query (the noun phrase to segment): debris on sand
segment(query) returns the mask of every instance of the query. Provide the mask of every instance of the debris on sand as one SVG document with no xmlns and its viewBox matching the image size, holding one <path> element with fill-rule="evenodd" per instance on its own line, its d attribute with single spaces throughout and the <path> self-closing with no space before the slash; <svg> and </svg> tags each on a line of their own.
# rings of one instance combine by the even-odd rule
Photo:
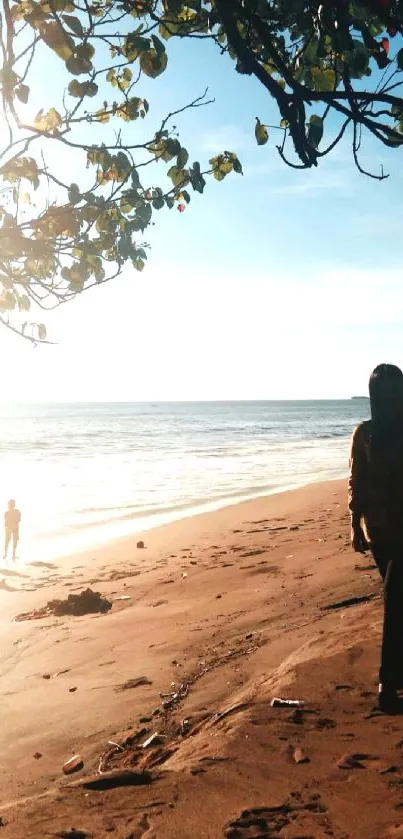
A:
<svg viewBox="0 0 403 839">
<path fill-rule="evenodd" d="M 139 549 L 143 549 L 145 548 L 145 544 L 144 541 L 140 540 L 141 541 L 138 541 L 136 546 L 138 550 Z"/>
<path fill-rule="evenodd" d="M 30 620 L 35 620 L 45 618 L 51 615 L 51 613 L 48 607 L 44 607 L 40 609 L 35 609 L 31 611 L 26 613 L 22 613 L 16 616 L 14 619 L 15 622 Z M 44 678 L 48 678 L 45 675 Z"/>
<path fill-rule="evenodd" d="M 67 615 L 80 616 L 93 613 L 107 613 L 112 607 L 112 603 L 107 599 L 102 597 L 100 593 L 88 588 L 78 594 L 70 594 L 66 600 L 57 599 L 49 601 L 44 607 L 17 615 L 14 619 L 16 622 L 39 619 L 48 617 L 52 615 L 57 616 L 65 616 Z"/>
<path fill-rule="evenodd" d="M 189 687 L 187 682 L 183 682 L 176 688 L 175 683 L 172 683 L 172 687 L 176 689 L 169 693 L 160 693 L 160 695 L 163 700 L 162 705 L 165 710 L 171 709 L 175 705 L 185 698 L 188 694 Z"/>
<path fill-rule="evenodd" d="M 302 708 L 305 704 L 305 700 L 299 700 L 287 699 L 279 697 L 275 697 L 271 700 L 270 705 L 272 707 L 279 707 L 290 708 L 290 707 L 297 708 Z"/>
<path fill-rule="evenodd" d="M 157 732 L 155 732 L 142 744 L 142 748 L 145 749 L 152 745 L 158 745 L 162 743 L 165 738 Z"/>
<path fill-rule="evenodd" d="M 137 688 L 143 686 L 152 685 L 152 683 L 146 676 L 141 676 L 141 677 L 130 679 L 119 685 L 114 688 L 115 692 L 120 692 L 126 690 Z"/>
<path fill-rule="evenodd" d="M 84 767 L 84 763 L 80 755 L 76 754 L 64 763 L 63 768 L 63 773 L 68 775 L 80 770 Z"/>
</svg>

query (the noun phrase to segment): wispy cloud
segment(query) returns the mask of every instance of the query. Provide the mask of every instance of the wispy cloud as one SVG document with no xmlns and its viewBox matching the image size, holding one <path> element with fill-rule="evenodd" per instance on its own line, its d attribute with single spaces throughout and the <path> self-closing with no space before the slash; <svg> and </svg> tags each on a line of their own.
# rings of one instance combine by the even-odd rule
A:
<svg viewBox="0 0 403 839">
<path fill-rule="evenodd" d="M 346 194 L 350 194 L 355 191 L 350 178 L 349 179 L 346 173 L 339 174 L 335 173 L 319 172 L 317 173 L 310 170 L 301 177 L 294 173 L 292 182 L 275 186 L 270 191 L 278 195 L 295 195 L 314 196 L 320 193 L 327 192 L 330 194 L 336 190 Z"/>
<path fill-rule="evenodd" d="M 216 153 L 223 150 L 233 151 L 239 153 L 242 151 L 249 150 L 252 146 L 251 138 L 248 133 L 239 126 L 235 124 L 227 124 L 202 133 L 198 139 L 198 146 L 202 151 L 210 153 Z"/>
<path fill-rule="evenodd" d="M 394 238 L 398 236 L 400 241 L 403 225 L 403 211 L 396 208 L 394 213 L 383 214 L 378 211 L 371 213 L 360 213 L 352 217 L 350 227 L 356 235 L 368 237 L 380 237 L 384 240 L 389 236 Z"/>
</svg>

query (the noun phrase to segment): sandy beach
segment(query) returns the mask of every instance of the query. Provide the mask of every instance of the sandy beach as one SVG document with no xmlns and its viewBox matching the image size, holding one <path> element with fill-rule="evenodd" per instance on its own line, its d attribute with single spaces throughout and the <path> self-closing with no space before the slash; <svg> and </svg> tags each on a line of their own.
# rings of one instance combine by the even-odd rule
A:
<svg viewBox="0 0 403 839">
<path fill-rule="evenodd" d="M 0 751 L 1 778 L 0 811 L 2 839 L 26 837 L 116 837 L 120 839 L 220 839 L 336 837 L 340 839 L 382 839 L 403 837 L 403 718 L 381 716 L 375 709 L 381 621 L 381 586 L 370 557 L 356 557 L 350 549 L 345 482 L 331 482 L 252 501 L 162 527 L 68 559 L 3 571 L 0 594 L 2 719 Z M 113 603 L 107 614 L 54 617 L 15 622 L 15 617 L 90 586 Z M 305 700 L 302 709 L 270 707 L 274 696 Z M 61 767 L 74 753 L 82 757 L 83 769 L 65 777 Z M 144 550 L 135 546 L 143 538 Z"/>
</svg>

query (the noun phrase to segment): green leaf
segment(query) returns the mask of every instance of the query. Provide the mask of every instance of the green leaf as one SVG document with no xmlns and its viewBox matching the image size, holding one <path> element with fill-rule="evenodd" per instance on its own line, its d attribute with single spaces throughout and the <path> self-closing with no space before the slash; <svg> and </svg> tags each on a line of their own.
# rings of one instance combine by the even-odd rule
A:
<svg viewBox="0 0 403 839">
<path fill-rule="evenodd" d="M 71 30 L 79 37 L 84 37 L 84 32 L 83 27 L 79 18 L 69 15 L 62 15 L 62 19 Z"/>
<path fill-rule="evenodd" d="M 261 123 L 258 117 L 256 117 L 255 135 L 256 141 L 259 146 L 267 143 L 269 137 L 268 132 L 266 126 Z"/>
<path fill-rule="evenodd" d="M 68 91 L 71 96 L 78 98 L 82 98 L 86 96 L 93 98 L 98 92 L 98 85 L 94 82 L 89 81 L 80 83 L 75 79 L 69 83 L 68 87 Z"/>
<path fill-rule="evenodd" d="M 370 56 L 366 47 L 359 40 L 353 39 L 353 49 L 346 52 L 346 59 L 350 73 L 353 78 L 361 78 L 367 71 L 369 67 L 369 60 Z"/>
<path fill-rule="evenodd" d="M 16 183 L 22 179 L 26 179 L 33 185 L 36 190 L 39 185 L 39 172 L 37 164 L 33 158 L 27 157 L 20 157 L 13 160 L 9 161 L 0 168 L 0 174 L 8 183 Z"/>
<path fill-rule="evenodd" d="M 177 157 L 177 168 L 179 169 L 183 169 L 186 165 L 188 161 L 189 157 L 189 155 L 187 151 L 184 147 L 182 147 Z"/>
<path fill-rule="evenodd" d="M 154 47 L 155 50 L 158 55 L 162 55 L 165 51 L 165 47 L 161 40 L 155 35 L 154 34 L 151 36 Z"/>
<path fill-rule="evenodd" d="M 57 23 L 45 23 L 41 29 L 41 38 L 59 57 L 66 61 L 71 57 L 75 47 L 75 43 L 72 37 L 66 33 L 62 27 Z"/>
<path fill-rule="evenodd" d="M 62 125 L 62 118 L 60 114 L 56 109 L 52 107 L 47 113 L 44 113 L 43 108 L 39 111 L 34 121 L 34 126 L 36 130 L 46 132 L 50 132 Z"/>
<path fill-rule="evenodd" d="M 76 183 L 72 183 L 69 188 L 68 193 L 68 199 L 70 203 L 74 206 L 76 204 L 81 200 L 81 196 L 79 187 Z"/>
<path fill-rule="evenodd" d="M 20 102 L 21 102 L 25 105 L 28 101 L 30 89 L 27 85 L 23 84 L 21 84 L 15 89 L 15 93 Z"/>
<path fill-rule="evenodd" d="M 169 19 L 161 22 L 159 26 L 159 32 L 161 36 L 164 40 L 168 40 L 178 32 L 180 28 L 180 24 L 173 21 L 173 20 Z"/>
<path fill-rule="evenodd" d="M 131 199 L 127 196 L 123 195 L 120 201 L 120 206 L 121 212 L 128 216 L 133 209 L 133 205 Z"/>
<path fill-rule="evenodd" d="M 193 190 L 198 192 L 202 195 L 206 183 L 204 178 L 201 174 L 200 168 L 200 164 L 198 162 L 194 162 L 192 167 L 189 172 L 190 180 Z"/>
<path fill-rule="evenodd" d="M 66 67 L 69 72 L 73 75 L 77 75 L 86 74 L 90 73 L 93 68 L 92 64 L 89 60 L 77 57 L 78 56 L 71 55 L 66 62 Z"/>
<path fill-rule="evenodd" d="M 94 115 L 95 120 L 100 123 L 105 124 L 109 122 L 110 120 L 110 113 L 106 111 L 106 109 L 105 108 L 97 111 Z"/>
<path fill-rule="evenodd" d="M 122 77 L 125 81 L 130 83 L 132 79 L 133 75 L 131 70 L 127 67 L 123 69 Z"/>
<path fill-rule="evenodd" d="M 77 47 L 76 52 L 77 57 L 90 61 L 95 55 L 95 48 L 88 42 L 86 42 L 81 44 Z"/>
<path fill-rule="evenodd" d="M 156 78 L 166 70 L 168 60 L 166 52 L 158 53 L 153 49 L 141 53 L 140 58 L 140 66 L 143 72 L 148 76 L 152 78 Z"/>
<path fill-rule="evenodd" d="M 141 114 L 143 105 L 143 100 L 137 97 L 131 97 L 122 104 L 118 108 L 116 112 L 117 116 L 127 122 L 137 119 Z"/>
<path fill-rule="evenodd" d="M 181 147 L 178 139 L 168 138 L 165 143 L 163 147 L 163 152 L 161 156 L 164 161 L 168 162 L 180 154 Z"/>
<path fill-rule="evenodd" d="M 0 311 L 11 311 L 15 309 L 16 305 L 16 297 L 12 291 L 7 291 L 0 294 Z"/>
<path fill-rule="evenodd" d="M 303 56 L 304 60 L 307 64 L 312 64 L 315 60 L 318 52 L 319 42 L 316 38 L 310 37 L 308 41 L 304 50 Z"/>
<path fill-rule="evenodd" d="M 26 295 L 21 295 L 18 299 L 18 307 L 20 311 L 29 311 L 31 306 L 30 298 Z"/>
<path fill-rule="evenodd" d="M 324 69 L 317 67 L 312 67 L 311 72 L 313 87 L 316 91 L 325 92 L 331 92 L 335 90 L 336 86 L 336 75 L 333 69 Z"/>
<path fill-rule="evenodd" d="M 43 341 L 46 340 L 47 336 L 47 332 L 46 327 L 44 324 L 39 324 L 37 328 L 38 328 L 38 334 L 39 340 Z"/>
<path fill-rule="evenodd" d="M 317 149 L 323 136 L 323 119 L 316 115 L 312 115 L 309 122 L 308 127 L 308 141 Z"/>
<path fill-rule="evenodd" d="M 150 49 L 150 39 L 136 35 L 138 33 L 129 33 L 122 47 L 122 54 L 125 55 L 128 60 L 132 62 L 136 60 L 141 53 Z"/>
<path fill-rule="evenodd" d="M 189 172 L 186 170 L 180 169 L 176 166 L 172 166 L 167 173 L 175 187 L 181 187 L 186 185 L 189 181 Z"/>
<path fill-rule="evenodd" d="M 243 171 L 242 166 L 237 156 L 234 156 L 233 161 L 233 167 L 234 171 L 238 174 L 243 174 Z"/>
<path fill-rule="evenodd" d="M 130 172 L 132 168 L 132 164 L 126 154 L 121 151 L 116 155 L 116 162 L 118 169 L 119 173 L 126 176 Z"/>
<path fill-rule="evenodd" d="M 74 11 L 74 3 L 69 0 L 43 0 L 43 7 L 47 13 L 62 12 L 67 12 Z"/>
<path fill-rule="evenodd" d="M 116 74 L 116 70 L 115 68 L 111 68 L 106 75 L 106 81 L 113 85 L 111 86 L 117 87 L 118 82 L 117 81 Z"/>
</svg>

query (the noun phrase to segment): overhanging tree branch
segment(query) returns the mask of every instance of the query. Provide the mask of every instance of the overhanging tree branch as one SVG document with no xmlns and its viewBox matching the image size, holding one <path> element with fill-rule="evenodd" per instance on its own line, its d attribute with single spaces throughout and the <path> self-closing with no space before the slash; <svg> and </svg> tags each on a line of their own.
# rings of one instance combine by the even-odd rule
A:
<svg viewBox="0 0 403 839">
<path fill-rule="evenodd" d="M 242 166 L 235 152 L 218 152 L 207 164 L 192 163 L 173 123 L 185 111 L 211 102 L 206 92 L 183 108 L 167 107 L 168 115 L 145 132 L 144 121 L 150 121 L 150 107 L 141 90 L 143 78 L 156 79 L 167 69 L 170 38 L 208 40 L 218 48 L 222 61 L 233 60 L 236 71 L 257 81 L 269 95 L 267 106 L 276 110 L 282 141 L 276 146 L 283 161 L 296 169 L 311 169 L 349 136 L 352 159 L 360 171 L 381 181 L 387 175 L 370 173 L 360 160 L 366 134 L 385 146 L 399 148 L 403 143 L 403 49 L 395 35 L 403 32 L 403 4 L 398 0 L 370 0 L 360 3 L 298 2 L 287 0 L 126 0 L 116 3 L 105 0 L 50 0 L 50 4 L 31 0 L 4 0 L 0 23 L 0 47 L 3 63 L 0 85 L 2 109 L 9 130 L 0 136 L 0 323 L 16 325 L 34 305 L 43 308 L 64 303 L 86 289 L 117 277 L 126 265 L 141 272 L 148 254 L 144 236 L 158 211 L 175 208 L 182 214 L 191 200 L 191 192 L 202 193 L 209 175 L 221 182 L 230 172 L 242 173 Z M 45 64 L 47 73 L 62 67 L 68 83 L 48 109 L 30 104 L 42 98 L 36 81 Z M 276 123 L 271 113 L 268 120 L 257 118 L 255 134 L 258 145 L 269 143 L 267 122 Z M 45 337 L 43 325 L 28 332 L 35 341 Z M 152 185 L 142 183 L 146 173 Z"/>
</svg>

